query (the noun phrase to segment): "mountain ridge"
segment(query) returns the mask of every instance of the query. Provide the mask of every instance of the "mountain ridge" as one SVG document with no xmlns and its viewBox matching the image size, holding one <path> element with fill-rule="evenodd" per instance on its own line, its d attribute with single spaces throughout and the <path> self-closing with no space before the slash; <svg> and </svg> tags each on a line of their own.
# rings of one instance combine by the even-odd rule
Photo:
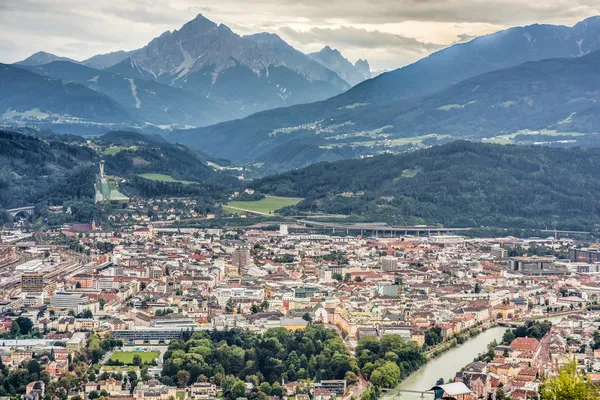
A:
<svg viewBox="0 0 600 400">
<path fill-rule="evenodd" d="M 252 189 L 275 195 L 306 198 L 286 212 L 292 216 L 304 212 L 346 215 L 366 221 L 386 222 L 393 225 L 440 224 L 449 227 L 471 228 L 492 227 L 540 229 L 560 228 L 596 231 L 600 228 L 600 185 L 595 178 L 597 169 L 600 165 L 600 149 L 558 148 L 487 144 L 466 141 L 456 141 L 447 144 L 398 155 L 380 155 L 372 158 L 315 164 L 308 167 L 261 179 L 249 184 Z"/>
<path fill-rule="evenodd" d="M 544 128 L 564 130 L 569 124 L 558 125 L 561 120 L 541 120 L 543 116 L 553 119 L 552 110 L 560 105 L 560 99 L 539 99 L 550 108 L 544 110 L 526 105 L 520 108 L 511 107 L 516 99 L 503 100 L 508 111 L 519 109 L 519 115 L 506 114 L 507 123 L 502 124 L 500 119 L 502 108 L 483 110 L 485 116 L 493 116 L 495 125 L 493 129 L 486 127 L 486 119 L 468 111 L 481 110 L 485 99 L 467 98 L 468 92 L 461 94 L 456 91 L 468 79 L 499 71 L 497 78 L 509 83 L 510 68 L 523 63 L 497 68 L 521 60 L 541 62 L 538 58 L 550 59 L 565 54 L 576 60 L 572 55 L 587 54 L 600 48 L 600 18 L 590 18 L 571 27 L 548 25 L 536 25 L 514 28 L 447 48 L 411 65 L 382 75 L 359 84 L 345 93 L 320 102 L 266 111 L 252 115 L 242 120 L 230 121 L 196 130 L 174 132 L 173 139 L 194 147 L 202 140 L 204 150 L 214 155 L 245 163 L 264 163 L 265 148 L 282 151 L 287 142 L 295 142 L 304 147 L 313 146 L 312 157 L 309 151 L 302 151 L 303 159 L 292 160 L 286 165 L 278 165 L 270 172 L 302 167 L 316 160 L 346 158 L 372 154 L 378 151 L 404 151 L 411 142 L 398 139 L 419 137 L 413 141 L 420 142 L 432 135 L 445 139 L 446 135 L 480 137 L 508 134 L 524 129 L 537 129 Z M 582 114 L 575 114 L 569 119 L 571 113 L 583 113 L 586 109 L 570 103 L 563 110 L 571 110 L 561 118 L 576 123 Z M 587 133 L 595 128 L 593 114 L 588 110 L 588 117 L 578 123 L 579 127 L 587 126 Z M 596 99 L 573 80 L 583 98 Z M 424 81 L 428 81 L 419 91 L 408 90 L 403 94 L 399 87 L 414 88 Z M 531 85 L 513 88 L 525 98 Z M 435 96 L 446 97 L 446 102 L 432 108 Z M 477 75 L 469 76 L 460 82 L 455 82 L 458 77 L 482 70 L 487 70 Z M 536 123 L 529 124 L 526 117 L 528 112 L 535 112 Z M 545 86 L 555 97 L 563 94 L 552 89 L 551 81 Z M 244 153 L 230 146 L 234 141 L 243 145 Z M 463 68 L 467 63 L 480 64 L 477 60 L 488 60 L 481 65 Z M 375 143 L 376 148 L 371 150 L 359 142 Z M 442 88 L 430 93 L 433 87 L 445 81 Z M 505 97 L 500 86 L 494 86 L 500 97 Z M 504 59 L 512 50 L 518 54 L 510 59 Z M 449 94 L 461 97 L 463 101 L 451 99 Z M 530 47 L 532 42 L 538 47 L 532 53 Z M 516 130 L 502 132 L 503 127 Z M 588 76 L 593 77 L 593 71 L 588 71 Z M 340 150 L 340 144 L 349 147 Z M 587 37 L 582 43 L 581 35 Z M 564 85 L 570 82 L 561 80 Z"/>
<path fill-rule="evenodd" d="M 353 86 L 361 82 L 371 78 L 370 67 L 367 60 L 358 60 L 354 65 L 345 58 L 337 49 L 333 49 L 329 46 L 326 46 L 318 52 L 311 53 L 307 54 L 310 58 L 318 62 L 327 68 L 337 73 L 340 77 Z"/>
</svg>

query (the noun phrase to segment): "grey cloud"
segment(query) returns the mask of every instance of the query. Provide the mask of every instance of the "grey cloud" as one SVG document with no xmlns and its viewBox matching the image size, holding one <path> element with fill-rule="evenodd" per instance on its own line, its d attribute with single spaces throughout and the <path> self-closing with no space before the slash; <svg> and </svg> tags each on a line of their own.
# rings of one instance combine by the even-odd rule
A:
<svg viewBox="0 0 600 400">
<path fill-rule="evenodd" d="M 335 29 L 327 28 L 313 28 L 308 31 L 304 32 L 297 31 L 288 27 L 284 27 L 279 30 L 283 35 L 289 37 L 298 42 L 305 44 L 316 42 L 326 43 L 330 43 L 334 45 L 349 46 L 363 48 L 378 48 L 399 47 L 406 50 L 425 51 L 434 51 L 446 46 L 437 44 L 421 42 L 415 39 L 394 34 L 377 31 L 372 31 L 347 26 L 343 26 Z"/>
<path fill-rule="evenodd" d="M 395 23 L 411 20 L 445 22 L 480 22 L 505 25 L 528 24 L 534 21 L 557 22 L 583 18 L 600 12 L 600 5 L 597 0 L 550 0 L 542 2 L 515 0 L 430 0 L 426 1 L 412 0 L 375 0 L 367 3 L 363 0 L 329 0 L 325 2 L 321 0 L 278 0 L 277 10 L 286 10 L 286 16 L 309 18 L 311 21 L 321 23 L 333 18 L 345 20 L 348 24 L 363 23 Z M 273 2 L 266 0 L 253 0 L 253 8 L 265 7 Z"/>
<path fill-rule="evenodd" d="M 434 43 L 423 43 L 418 40 L 379 31 L 358 30 L 359 25 L 395 24 L 413 20 L 423 24 L 421 29 L 429 29 L 431 23 L 444 22 L 460 26 L 475 23 L 489 24 L 496 28 L 535 23 L 557 23 L 572 24 L 591 15 L 600 14 L 600 0 L 547 0 L 543 2 L 516 0 L 372 0 L 368 3 L 363 0 L 263 0 L 203 0 L 201 4 L 196 0 L 57 0 L 0 0 L 0 38 L 17 42 L 17 48 L 5 49 L 0 53 L 1 61 L 15 61 L 26 53 L 42 50 L 67 53 L 62 55 L 80 59 L 90 57 L 95 51 L 103 52 L 121 49 L 128 50 L 140 47 L 166 30 L 178 29 L 198 13 L 203 13 L 216 22 L 226 24 L 241 34 L 257 32 L 261 30 L 277 32 L 303 49 L 317 42 L 338 47 L 342 53 L 374 49 L 380 58 L 384 52 L 389 53 L 385 68 L 402 65 L 391 65 L 392 60 L 412 61 L 442 47 Z M 469 40 L 471 30 L 467 27 L 449 32 L 444 43 Z M 304 25 L 302 32 L 289 28 Z M 341 28 L 328 28 L 333 22 Z M 372 58 L 370 52 L 360 56 Z M 410 33 L 416 38 L 424 35 Z"/>
<path fill-rule="evenodd" d="M 477 37 L 477 36 L 469 34 L 460 34 L 456 37 L 458 37 L 457 43 L 460 43 L 467 42 Z"/>
<path fill-rule="evenodd" d="M 9 51 L 14 51 L 17 47 L 15 43 L 11 41 L 2 39 L 0 39 L 0 52 Z"/>
</svg>

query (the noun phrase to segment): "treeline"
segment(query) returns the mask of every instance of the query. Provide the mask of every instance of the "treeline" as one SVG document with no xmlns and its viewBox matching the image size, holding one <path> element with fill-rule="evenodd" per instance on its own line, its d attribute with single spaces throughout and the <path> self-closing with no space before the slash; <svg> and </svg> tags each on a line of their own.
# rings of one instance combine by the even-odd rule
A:
<svg viewBox="0 0 600 400">
<path fill-rule="evenodd" d="M 206 184 L 218 184 L 224 186 L 239 186 L 239 179 L 222 171 L 216 171 L 211 167 L 207 165 L 205 157 L 199 153 L 191 150 L 182 145 L 169 143 L 159 137 L 152 137 L 133 132 L 121 131 L 108 133 L 100 138 L 98 142 L 108 146 L 114 144 L 128 147 L 113 155 L 105 154 L 101 157 L 105 158 L 107 174 L 119 175 L 124 177 L 144 173 L 159 173 L 169 175 L 176 179 L 185 180 Z"/>
<path fill-rule="evenodd" d="M 225 399 L 232 400 L 244 396 L 244 382 L 251 382 L 259 389 L 248 398 L 263 399 L 270 395 L 282 395 L 281 381 L 288 382 L 305 379 L 318 381 L 326 379 L 347 379 L 354 382 L 359 371 L 357 363 L 335 331 L 327 329 L 322 325 L 310 325 L 306 329 L 293 332 L 282 328 L 269 329 L 264 335 L 236 329 L 222 332 L 195 332 L 188 341 L 172 341 L 165 355 L 161 380 L 166 384 L 184 387 L 197 381 L 209 381 L 222 386 Z"/>
<path fill-rule="evenodd" d="M 591 231 L 600 230 L 600 183 L 596 178 L 600 163 L 600 149 L 568 149 L 539 147 L 507 146 L 460 141 L 401 155 L 383 155 L 366 159 L 317 164 L 306 168 L 258 180 L 250 185 L 253 189 L 266 193 L 283 196 L 304 197 L 304 201 L 287 210 L 291 213 L 306 211 L 359 216 L 363 220 L 387 222 L 391 224 L 441 224 L 450 227 L 550 228 Z"/>
<path fill-rule="evenodd" d="M 382 389 L 395 387 L 401 380 L 407 377 L 425 364 L 426 358 L 424 353 L 417 343 L 411 341 L 407 342 L 397 335 L 385 335 L 380 338 L 374 337 L 369 337 L 361 338 L 356 349 L 356 358 L 364 376 L 371 381 L 372 385 L 369 390 L 364 393 L 362 397 L 363 400 L 375 400 Z"/>
<path fill-rule="evenodd" d="M 186 184 L 175 182 L 160 181 L 147 179 L 138 176 L 134 176 L 121 186 L 125 194 L 133 196 L 150 198 L 157 197 L 193 197 L 201 199 L 205 202 L 225 201 L 228 192 L 223 186 L 212 184 Z"/>
<path fill-rule="evenodd" d="M 28 205 L 33 205 L 43 202 L 49 205 L 60 205 L 64 200 L 75 199 L 93 198 L 94 169 L 89 165 L 94 156 L 93 151 L 84 147 L 58 142 L 47 143 L 34 137 L 12 132 L 0 131 L 0 209 L 8 209 Z"/>
<path fill-rule="evenodd" d="M 550 332 L 552 325 L 551 321 L 545 320 L 543 321 L 527 321 L 524 325 L 520 326 L 515 329 L 507 329 L 503 335 L 502 344 L 504 345 L 508 345 L 516 338 L 524 338 L 522 337 L 534 338 L 540 341 L 546 334 Z"/>
</svg>

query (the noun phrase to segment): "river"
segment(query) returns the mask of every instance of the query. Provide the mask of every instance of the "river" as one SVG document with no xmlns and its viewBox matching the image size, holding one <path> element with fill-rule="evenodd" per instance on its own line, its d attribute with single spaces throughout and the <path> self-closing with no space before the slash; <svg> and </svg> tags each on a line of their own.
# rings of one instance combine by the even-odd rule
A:
<svg viewBox="0 0 600 400">
<path fill-rule="evenodd" d="M 506 328 L 502 327 L 495 327 L 489 329 L 475 337 L 468 340 L 463 344 L 452 349 L 444 353 L 437 358 L 431 360 L 420 369 L 403 381 L 393 390 L 387 393 L 382 397 L 386 400 L 398 399 L 405 400 L 418 400 L 422 399 L 431 400 L 434 398 L 433 394 L 426 394 L 422 398 L 420 393 L 402 393 L 397 390 L 423 391 L 427 390 L 434 386 L 439 378 L 443 378 L 445 382 L 454 377 L 457 372 L 470 363 L 480 354 L 486 351 L 488 344 L 494 340 L 500 343 Z M 549 320 L 554 323 L 558 322 L 563 317 L 550 317 Z"/>
</svg>

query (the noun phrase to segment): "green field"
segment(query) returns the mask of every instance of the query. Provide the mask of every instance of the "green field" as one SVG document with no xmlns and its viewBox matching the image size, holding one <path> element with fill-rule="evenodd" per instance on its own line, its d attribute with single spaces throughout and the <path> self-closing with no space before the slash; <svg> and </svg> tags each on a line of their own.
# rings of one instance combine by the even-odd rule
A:
<svg viewBox="0 0 600 400">
<path fill-rule="evenodd" d="M 423 146 L 423 140 L 429 138 L 435 137 L 439 140 L 447 138 L 449 135 L 428 134 L 430 135 L 419 136 L 404 138 L 395 138 L 376 140 L 356 142 L 334 143 L 320 146 L 321 149 L 330 149 L 344 147 L 375 147 L 379 146 L 392 147 L 402 146 L 411 144 L 416 147 L 420 147 Z"/>
<path fill-rule="evenodd" d="M 293 198 L 283 197 L 267 196 L 263 199 L 255 201 L 233 201 L 226 204 L 222 209 L 234 214 L 242 214 L 245 212 L 238 209 L 254 211 L 259 213 L 270 214 L 284 207 L 297 204 L 304 199 L 302 198 Z"/>
<path fill-rule="evenodd" d="M 129 148 L 130 147 L 118 146 L 110 146 L 112 147 L 108 147 L 102 150 L 102 154 L 109 155 L 115 155 L 124 150 L 126 150 L 130 149 L 134 150 L 137 148 L 133 147 Z"/>
<path fill-rule="evenodd" d="M 185 184 L 197 184 L 198 182 L 187 181 L 183 180 L 178 180 L 169 175 L 154 173 L 146 173 L 142 174 L 137 175 L 145 179 L 157 181 L 168 182 L 173 182 Z"/>
<path fill-rule="evenodd" d="M 511 134 L 495 136 L 496 137 L 486 138 L 482 139 L 482 141 L 487 143 L 504 144 L 515 144 L 514 140 L 517 135 L 534 135 L 557 136 L 570 136 L 574 137 L 585 136 L 585 133 L 573 132 L 559 132 L 554 130 L 543 129 L 539 131 L 521 130 L 517 132 Z"/>
<path fill-rule="evenodd" d="M 156 358 L 160 356 L 160 352 L 156 351 L 143 351 L 145 352 L 140 351 L 136 352 L 137 351 L 128 352 L 122 351 L 118 351 L 111 354 L 110 360 L 116 361 L 117 360 L 125 364 L 133 364 L 133 359 L 135 355 L 139 355 L 143 362 L 150 363 Z"/>
</svg>

